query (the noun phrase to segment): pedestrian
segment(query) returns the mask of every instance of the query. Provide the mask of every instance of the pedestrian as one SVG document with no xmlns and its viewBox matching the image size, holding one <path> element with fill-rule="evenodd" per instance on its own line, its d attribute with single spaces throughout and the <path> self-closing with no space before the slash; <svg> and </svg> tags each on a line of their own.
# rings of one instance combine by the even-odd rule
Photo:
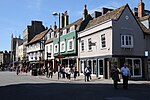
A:
<svg viewBox="0 0 150 100">
<path fill-rule="evenodd" d="M 89 64 L 86 68 L 85 66 L 85 72 L 84 70 L 85 76 L 85 82 L 88 81 L 89 81 L 89 79 L 91 72 L 91 70 Z"/>
<path fill-rule="evenodd" d="M 53 69 L 50 65 L 49 71 L 49 75 L 52 79 L 53 73 Z"/>
<path fill-rule="evenodd" d="M 20 66 L 17 66 L 16 72 L 17 76 L 20 72 Z"/>
<path fill-rule="evenodd" d="M 65 69 L 63 65 L 61 69 L 62 77 L 63 78 L 65 78 Z"/>
<path fill-rule="evenodd" d="M 118 86 L 117 88 L 118 84 L 119 80 L 120 81 L 119 75 L 120 73 L 117 67 L 118 66 L 113 66 L 113 67 L 111 71 L 111 76 L 114 83 L 114 88 L 116 88 L 117 90 Z"/>
<path fill-rule="evenodd" d="M 70 81 L 71 75 L 71 70 L 68 66 L 67 68 L 66 66 L 65 71 L 67 79 L 69 79 Z"/>
<path fill-rule="evenodd" d="M 121 72 L 123 80 L 123 87 L 124 89 L 128 89 L 128 80 L 130 76 L 130 72 L 129 67 L 128 69 L 126 62 L 122 68 L 121 67 Z"/>
<path fill-rule="evenodd" d="M 74 73 L 74 80 L 76 80 L 77 74 L 78 72 L 76 67 L 75 66 Z"/>
</svg>

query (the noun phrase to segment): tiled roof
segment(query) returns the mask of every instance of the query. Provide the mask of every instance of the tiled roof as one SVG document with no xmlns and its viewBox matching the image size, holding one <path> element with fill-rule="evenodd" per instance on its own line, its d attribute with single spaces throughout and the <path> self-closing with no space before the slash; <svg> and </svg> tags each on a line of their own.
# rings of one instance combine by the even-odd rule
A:
<svg viewBox="0 0 150 100">
<path fill-rule="evenodd" d="M 55 38 L 51 38 L 47 40 L 46 39 L 46 44 L 53 42 L 53 39 Z"/>
<path fill-rule="evenodd" d="M 141 18 L 138 19 L 140 20 L 143 21 L 141 20 L 146 20 L 150 19 L 150 15 L 146 15 L 148 16 L 145 16 Z"/>
<path fill-rule="evenodd" d="M 117 20 L 119 18 L 126 6 L 128 6 L 128 4 L 125 5 L 121 7 L 111 11 L 105 14 L 94 19 L 90 21 L 86 27 L 86 29 L 87 29 L 98 24 L 107 20 L 112 19 Z"/>
<path fill-rule="evenodd" d="M 63 30 L 69 28 L 74 25 L 77 25 L 76 30 L 79 30 L 81 24 L 83 20 L 83 18 L 81 18 L 76 21 L 72 23 L 67 25 L 67 26 L 62 29 Z"/>
<path fill-rule="evenodd" d="M 150 34 L 150 29 L 147 29 L 138 19 L 138 22 L 140 26 L 144 33 Z"/>
<path fill-rule="evenodd" d="M 34 37 L 28 44 L 28 45 L 37 41 L 41 39 L 46 35 L 49 30 L 50 29 L 48 29 L 44 31 Z"/>
<path fill-rule="evenodd" d="M 138 19 L 139 24 L 142 29 L 144 33 L 150 34 L 150 29 L 147 29 L 141 22 L 141 21 L 150 19 L 150 15 L 146 15 L 148 16 L 145 16 L 141 18 Z"/>
</svg>

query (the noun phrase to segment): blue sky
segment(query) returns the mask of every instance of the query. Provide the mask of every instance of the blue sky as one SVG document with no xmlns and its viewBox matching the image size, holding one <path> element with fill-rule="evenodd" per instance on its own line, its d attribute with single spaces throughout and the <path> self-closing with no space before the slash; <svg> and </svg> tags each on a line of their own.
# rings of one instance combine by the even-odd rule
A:
<svg viewBox="0 0 150 100">
<path fill-rule="evenodd" d="M 140 1 L 141 0 L 1 0 L 0 7 L 0 51 L 9 50 L 10 50 L 10 41 L 12 33 L 16 36 L 18 37 L 19 35 L 23 36 L 23 32 L 27 26 L 27 25 L 31 25 L 31 21 L 33 20 L 37 20 L 42 21 L 44 25 L 48 27 L 51 25 L 53 25 L 54 21 L 56 21 L 59 19 L 51 15 L 54 12 L 59 12 L 61 13 L 67 10 L 69 15 L 69 21 L 70 23 L 82 17 L 83 8 L 86 3 L 87 5 L 88 12 L 91 13 L 95 10 L 99 10 L 103 7 L 117 8 L 128 3 L 131 9 L 133 9 L 133 7 L 137 7 L 137 6 Z M 147 2 L 150 0 L 143 0 L 146 9 L 150 10 L 150 2 Z"/>
</svg>

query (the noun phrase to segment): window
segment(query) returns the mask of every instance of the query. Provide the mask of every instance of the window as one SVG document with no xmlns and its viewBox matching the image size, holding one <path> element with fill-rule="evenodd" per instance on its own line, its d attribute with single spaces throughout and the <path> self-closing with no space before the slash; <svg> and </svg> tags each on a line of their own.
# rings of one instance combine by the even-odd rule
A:
<svg viewBox="0 0 150 100">
<path fill-rule="evenodd" d="M 88 41 L 88 50 L 92 50 L 92 44 L 91 46 L 92 41 L 91 43 L 91 38 L 89 38 Z"/>
<path fill-rule="evenodd" d="M 52 54 L 52 45 L 50 45 L 50 51 Z"/>
<path fill-rule="evenodd" d="M 51 33 L 51 38 L 54 38 L 54 32 Z"/>
<path fill-rule="evenodd" d="M 65 35 L 67 33 L 67 29 L 64 29 L 63 31 L 63 35 Z"/>
<path fill-rule="evenodd" d="M 63 41 L 60 43 L 60 49 L 61 47 L 60 51 L 62 52 L 65 52 L 65 41 Z"/>
<path fill-rule="evenodd" d="M 48 52 L 48 46 L 46 46 L 46 52 Z"/>
<path fill-rule="evenodd" d="M 105 34 L 102 34 L 101 37 L 101 48 L 105 48 L 106 46 L 106 41 Z"/>
<path fill-rule="evenodd" d="M 125 61 L 126 63 L 127 61 L 128 67 L 130 70 L 131 76 L 142 76 L 142 62 L 140 58 L 126 58 Z"/>
<path fill-rule="evenodd" d="M 54 47 L 54 53 L 58 53 L 58 44 L 55 44 Z"/>
<path fill-rule="evenodd" d="M 131 35 L 121 35 L 121 47 L 126 48 L 133 48 L 133 36 Z"/>
<path fill-rule="evenodd" d="M 74 46 L 73 43 L 74 45 L 73 39 L 69 39 L 71 40 L 68 40 L 68 46 L 67 50 L 70 51 L 74 49 L 73 46 Z"/>
<path fill-rule="evenodd" d="M 73 32 L 75 29 L 75 25 L 74 25 L 70 27 L 70 32 Z"/>
<path fill-rule="evenodd" d="M 81 40 L 81 51 L 84 51 L 84 40 Z"/>
</svg>

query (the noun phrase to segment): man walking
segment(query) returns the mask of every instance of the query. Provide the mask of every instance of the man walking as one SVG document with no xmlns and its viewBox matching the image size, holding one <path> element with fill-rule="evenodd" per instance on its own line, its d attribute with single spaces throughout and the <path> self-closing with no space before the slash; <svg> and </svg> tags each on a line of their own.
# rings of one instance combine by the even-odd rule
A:
<svg viewBox="0 0 150 100">
<path fill-rule="evenodd" d="M 130 71 L 128 67 L 127 69 L 127 64 L 123 64 L 125 65 L 121 68 L 121 72 L 123 80 L 123 87 L 124 89 L 128 89 L 128 79 L 130 76 Z"/>
</svg>

